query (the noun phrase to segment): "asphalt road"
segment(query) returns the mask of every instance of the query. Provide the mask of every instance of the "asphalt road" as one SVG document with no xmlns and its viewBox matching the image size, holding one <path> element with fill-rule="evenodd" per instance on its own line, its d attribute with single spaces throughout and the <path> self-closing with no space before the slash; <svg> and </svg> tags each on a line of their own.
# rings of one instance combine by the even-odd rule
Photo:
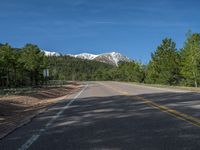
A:
<svg viewBox="0 0 200 150">
<path fill-rule="evenodd" d="M 48 109 L 47 111 L 33 119 L 30 123 L 18 129 L 0 141 L 0 150 L 13 150 L 18 149 L 25 150 L 25 149 L 36 150 L 121 150 L 200 150 L 200 94 L 196 93 L 167 89 L 152 88 L 125 83 L 113 82 L 89 82 L 84 85 L 82 90 L 78 93 L 72 95 L 67 99 Z"/>
</svg>

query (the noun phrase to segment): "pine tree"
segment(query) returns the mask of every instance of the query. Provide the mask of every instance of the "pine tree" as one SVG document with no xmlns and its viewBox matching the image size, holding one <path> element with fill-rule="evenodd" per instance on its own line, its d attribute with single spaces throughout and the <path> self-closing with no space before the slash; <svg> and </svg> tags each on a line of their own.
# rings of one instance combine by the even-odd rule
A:
<svg viewBox="0 0 200 150">
<path fill-rule="evenodd" d="M 42 72 L 45 67 L 45 58 L 44 53 L 40 51 L 39 47 L 36 45 L 30 44 L 26 44 L 24 48 L 22 49 L 21 54 L 19 59 L 19 63 L 23 66 L 23 71 L 29 72 L 28 73 L 28 77 L 29 75 L 31 83 L 33 86 L 33 84 L 37 85 L 42 76 Z"/>
<path fill-rule="evenodd" d="M 200 34 L 195 33 L 193 34 L 189 34 L 187 37 L 187 39 L 184 45 L 184 48 L 181 50 L 182 66 L 181 72 L 185 80 L 185 84 L 188 85 L 193 85 L 197 88 L 200 81 Z"/>
<path fill-rule="evenodd" d="M 156 51 L 152 54 L 152 58 L 147 67 L 147 75 L 146 82 L 149 83 L 164 84 L 173 85 L 178 84 L 180 76 L 180 63 L 179 65 L 180 59 L 179 54 L 176 48 L 176 43 L 171 40 L 173 39 L 165 38 L 162 42 L 160 46 L 158 46 Z"/>
<path fill-rule="evenodd" d="M 3 80 L 6 82 L 6 86 L 10 86 L 12 85 L 14 81 L 13 80 L 14 73 L 16 68 L 16 62 L 15 60 L 16 54 L 14 50 L 9 44 L 5 44 L 0 46 L 0 72 L 1 78 L 0 78 L 3 82 Z"/>
</svg>

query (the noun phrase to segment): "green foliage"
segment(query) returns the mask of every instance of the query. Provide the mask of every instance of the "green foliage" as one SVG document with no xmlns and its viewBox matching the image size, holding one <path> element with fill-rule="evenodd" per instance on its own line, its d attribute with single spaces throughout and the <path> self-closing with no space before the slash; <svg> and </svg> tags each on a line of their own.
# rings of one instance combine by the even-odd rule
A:
<svg viewBox="0 0 200 150">
<path fill-rule="evenodd" d="M 109 70 L 115 67 L 114 66 L 107 64 L 95 61 L 92 61 L 75 58 L 68 56 L 50 56 L 52 57 L 48 57 L 50 71 L 51 79 L 58 80 L 78 80 L 82 81 L 89 80 L 106 80 L 110 79 L 109 76 L 108 70 Z"/>
<path fill-rule="evenodd" d="M 2 79 L 2 83 L 0 83 L 1 84 L 3 84 L 4 81 L 4 84 L 8 86 L 14 82 L 12 78 L 13 78 L 14 75 L 15 77 L 15 73 L 17 65 L 15 61 L 16 53 L 11 47 L 10 45 L 6 44 L 5 45 L 1 45 L 0 48 L 0 74 Z"/>
<path fill-rule="evenodd" d="M 138 82 L 142 82 L 144 79 L 144 72 L 141 64 L 137 62 L 127 62 L 121 63 L 118 67 L 104 63 L 99 62 L 80 59 L 67 56 L 53 56 L 49 57 L 48 58 L 49 64 L 50 69 L 51 79 L 58 80 L 77 80 L 81 81 L 110 80 L 127 81 Z"/>
<path fill-rule="evenodd" d="M 181 73 L 183 75 L 184 79 L 184 84 L 187 85 L 191 86 L 192 85 L 197 87 L 200 82 L 200 34 L 194 33 L 196 34 L 189 34 L 186 41 L 184 45 L 184 47 L 181 51 L 181 57 L 182 61 L 181 62 L 182 66 Z"/>
<path fill-rule="evenodd" d="M 160 46 L 158 46 L 156 51 L 152 54 L 152 58 L 150 62 L 147 67 L 146 82 L 149 83 L 163 84 L 172 85 L 176 85 L 179 83 L 180 75 L 180 56 L 176 48 L 176 44 L 170 39 L 167 38 L 163 40 Z"/>
<path fill-rule="evenodd" d="M 19 62 L 22 66 L 23 70 L 24 71 L 28 72 L 30 79 L 32 85 L 37 85 L 39 81 L 43 80 L 42 79 L 42 74 L 43 70 L 45 67 L 45 58 L 44 53 L 40 51 L 39 47 L 36 45 L 30 44 L 26 44 L 25 47 L 22 48 L 20 55 Z"/>
<path fill-rule="evenodd" d="M 23 63 L 23 68 L 31 72 L 35 72 L 33 71 L 37 70 L 42 67 L 43 63 L 44 53 L 42 53 L 38 47 L 36 46 L 38 45 L 27 44 L 23 49 L 22 47 L 21 56 L 19 60 L 22 65 Z"/>
<path fill-rule="evenodd" d="M 0 49 L 0 86 L 15 87 L 29 84 L 34 85 L 32 84 L 37 85 L 40 80 L 42 83 L 42 71 L 45 66 L 45 57 L 44 55 L 36 45 L 28 44 L 22 49 L 16 49 L 7 44 L 1 44 Z"/>
<path fill-rule="evenodd" d="M 144 78 L 144 70 L 141 64 L 137 62 L 133 61 L 131 62 L 126 62 L 119 64 L 118 68 L 115 69 L 112 74 L 113 74 L 113 80 L 125 81 L 134 82 L 143 82 Z"/>
</svg>

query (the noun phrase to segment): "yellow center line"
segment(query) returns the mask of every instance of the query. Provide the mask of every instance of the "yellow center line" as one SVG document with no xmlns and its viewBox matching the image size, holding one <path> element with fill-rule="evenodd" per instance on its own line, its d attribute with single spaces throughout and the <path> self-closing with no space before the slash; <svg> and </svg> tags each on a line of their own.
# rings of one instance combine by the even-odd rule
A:
<svg viewBox="0 0 200 150">
<path fill-rule="evenodd" d="M 124 95 L 131 96 L 137 99 L 137 100 L 141 100 L 142 101 L 146 104 L 156 109 L 158 109 L 166 113 L 167 113 L 176 118 L 182 120 L 191 124 L 195 126 L 200 127 L 200 119 L 196 118 L 191 116 L 178 111 L 165 106 L 159 104 L 154 102 L 153 101 L 140 96 L 136 96 L 132 95 L 125 91 L 123 91 L 113 87 L 100 83 L 101 84 L 104 86 L 105 86 L 109 88 L 114 91 L 115 91 Z"/>
</svg>

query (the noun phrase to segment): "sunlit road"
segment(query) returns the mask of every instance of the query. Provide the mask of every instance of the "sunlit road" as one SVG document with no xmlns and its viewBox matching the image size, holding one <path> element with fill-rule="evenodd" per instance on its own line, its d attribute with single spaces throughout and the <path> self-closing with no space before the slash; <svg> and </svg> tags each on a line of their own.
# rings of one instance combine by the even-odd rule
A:
<svg viewBox="0 0 200 150">
<path fill-rule="evenodd" d="M 165 89 L 152 88 L 125 83 L 113 82 L 89 82 L 84 84 L 80 92 L 72 95 L 67 99 L 50 108 L 45 112 L 34 119 L 28 124 L 18 129 L 0 141 L 0 150 L 30 149 L 31 150 L 117 150 L 189 150 L 200 150 L 200 94 L 188 92 Z"/>
</svg>

